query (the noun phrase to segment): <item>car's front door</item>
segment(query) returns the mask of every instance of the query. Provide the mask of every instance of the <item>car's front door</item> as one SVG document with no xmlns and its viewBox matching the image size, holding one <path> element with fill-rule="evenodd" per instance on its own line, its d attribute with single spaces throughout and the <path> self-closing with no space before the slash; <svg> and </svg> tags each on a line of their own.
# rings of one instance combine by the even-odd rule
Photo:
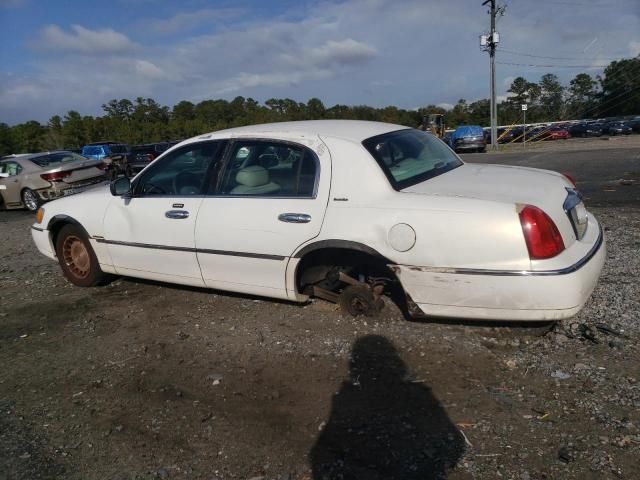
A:
<svg viewBox="0 0 640 480">
<path fill-rule="evenodd" d="M 330 181 L 330 156 L 326 147 L 319 138 L 304 146 L 283 141 L 244 139 L 235 139 L 228 148 L 224 169 L 218 179 L 217 188 L 203 200 L 198 217 L 195 235 L 199 261 L 205 283 L 209 287 L 275 297 L 288 298 L 285 275 L 289 258 L 298 247 L 319 234 L 328 200 Z"/>
<path fill-rule="evenodd" d="M 133 181 L 131 196 L 117 197 L 111 201 L 104 219 L 104 238 L 97 241 L 107 243 L 114 268 L 119 274 L 192 285 L 204 285 L 196 255 L 194 236 L 195 223 L 203 198 L 203 193 L 208 190 L 211 171 L 215 169 L 224 146 L 222 142 L 201 142 L 187 145 L 167 154 Z"/>
<path fill-rule="evenodd" d="M 0 177 L 0 193 L 6 206 L 9 207 L 21 206 L 21 185 L 19 176 L 22 171 L 22 167 L 15 161 L 5 161 L 0 163 L 0 173 L 5 174 Z"/>
</svg>

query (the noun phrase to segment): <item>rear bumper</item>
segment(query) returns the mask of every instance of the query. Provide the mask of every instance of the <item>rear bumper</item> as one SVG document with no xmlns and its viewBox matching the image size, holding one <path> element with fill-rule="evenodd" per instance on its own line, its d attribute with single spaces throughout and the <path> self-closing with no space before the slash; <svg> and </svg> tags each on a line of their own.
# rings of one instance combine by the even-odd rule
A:
<svg viewBox="0 0 640 480">
<path fill-rule="evenodd" d="M 477 142 L 473 142 L 457 144 L 453 147 L 456 152 L 461 151 L 472 150 L 476 150 L 486 148 L 486 143 L 484 142 L 479 141 Z"/>
<path fill-rule="evenodd" d="M 558 320 L 574 316 L 585 304 L 595 287 L 605 260 L 606 248 L 601 227 L 599 236 L 588 254 L 571 266 L 557 270 L 527 271 L 485 271 L 438 269 L 427 267 L 393 266 L 405 290 L 427 316 L 486 320 L 519 321 L 541 321 Z"/>
<path fill-rule="evenodd" d="M 61 182 L 53 182 L 51 187 L 44 188 L 35 190 L 35 192 L 42 201 L 48 201 L 60 198 L 87 190 L 104 183 L 106 180 L 105 176 L 100 176 L 77 182 L 68 184 Z"/>
</svg>

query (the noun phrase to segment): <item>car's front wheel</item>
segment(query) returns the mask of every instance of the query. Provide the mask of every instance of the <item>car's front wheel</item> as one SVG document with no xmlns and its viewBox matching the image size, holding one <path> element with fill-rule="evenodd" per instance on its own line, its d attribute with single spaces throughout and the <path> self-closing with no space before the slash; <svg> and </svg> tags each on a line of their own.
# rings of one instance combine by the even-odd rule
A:
<svg viewBox="0 0 640 480">
<path fill-rule="evenodd" d="M 40 201 L 36 193 L 26 187 L 22 192 L 22 200 L 23 204 L 28 210 L 33 212 L 37 211 L 40 205 Z"/>
<path fill-rule="evenodd" d="M 104 282 L 109 277 L 100 268 L 97 258 L 89 242 L 83 229 L 75 225 L 65 225 L 60 231 L 56 240 L 56 251 L 59 262 L 65 276 L 69 281 L 75 285 L 83 287 L 90 287 L 98 285 Z"/>
</svg>

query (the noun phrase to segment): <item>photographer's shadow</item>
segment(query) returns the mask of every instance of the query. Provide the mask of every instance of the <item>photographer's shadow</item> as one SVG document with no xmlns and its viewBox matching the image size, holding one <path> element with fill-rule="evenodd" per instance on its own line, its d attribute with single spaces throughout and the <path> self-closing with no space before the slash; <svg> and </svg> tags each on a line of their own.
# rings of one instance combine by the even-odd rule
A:
<svg viewBox="0 0 640 480">
<path fill-rule="evenodd" d="M 456 427 L 449 419 L 444 409 L 427 386 L 407 379 L 407 369 L 391 342 L 382 336 L 370 335 L 356 340 L 352 352 L 349 378 L 333 398 L 331 416 L 310 453 L 314 480 L 408 480 L 415 479 L 425 480 L 446 478 L 447 471 L 456 464 L 464 452 L 464 439 Z"/>
</svg>

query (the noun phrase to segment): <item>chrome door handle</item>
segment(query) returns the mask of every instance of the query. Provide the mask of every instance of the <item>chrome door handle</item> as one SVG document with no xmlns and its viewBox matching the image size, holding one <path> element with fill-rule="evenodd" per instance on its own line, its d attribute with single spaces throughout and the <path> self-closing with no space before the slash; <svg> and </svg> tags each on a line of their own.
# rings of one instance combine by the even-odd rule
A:
<svg viewBox="0 0 640 480">
<path fill-rule="evenodd" d="M 283 213 L 278 216 L 278 220 L 289 223 L 309 223 L 311 220 L 311 216 L 307 214 L 299 213 Z"/>
<path fill-rule="evenodd" d="M 171 219 L 185 219 L 189 217 L 189 212 L 184 210 L 170 210 L 165 212 L 165 217 Z"/>
</svg>

